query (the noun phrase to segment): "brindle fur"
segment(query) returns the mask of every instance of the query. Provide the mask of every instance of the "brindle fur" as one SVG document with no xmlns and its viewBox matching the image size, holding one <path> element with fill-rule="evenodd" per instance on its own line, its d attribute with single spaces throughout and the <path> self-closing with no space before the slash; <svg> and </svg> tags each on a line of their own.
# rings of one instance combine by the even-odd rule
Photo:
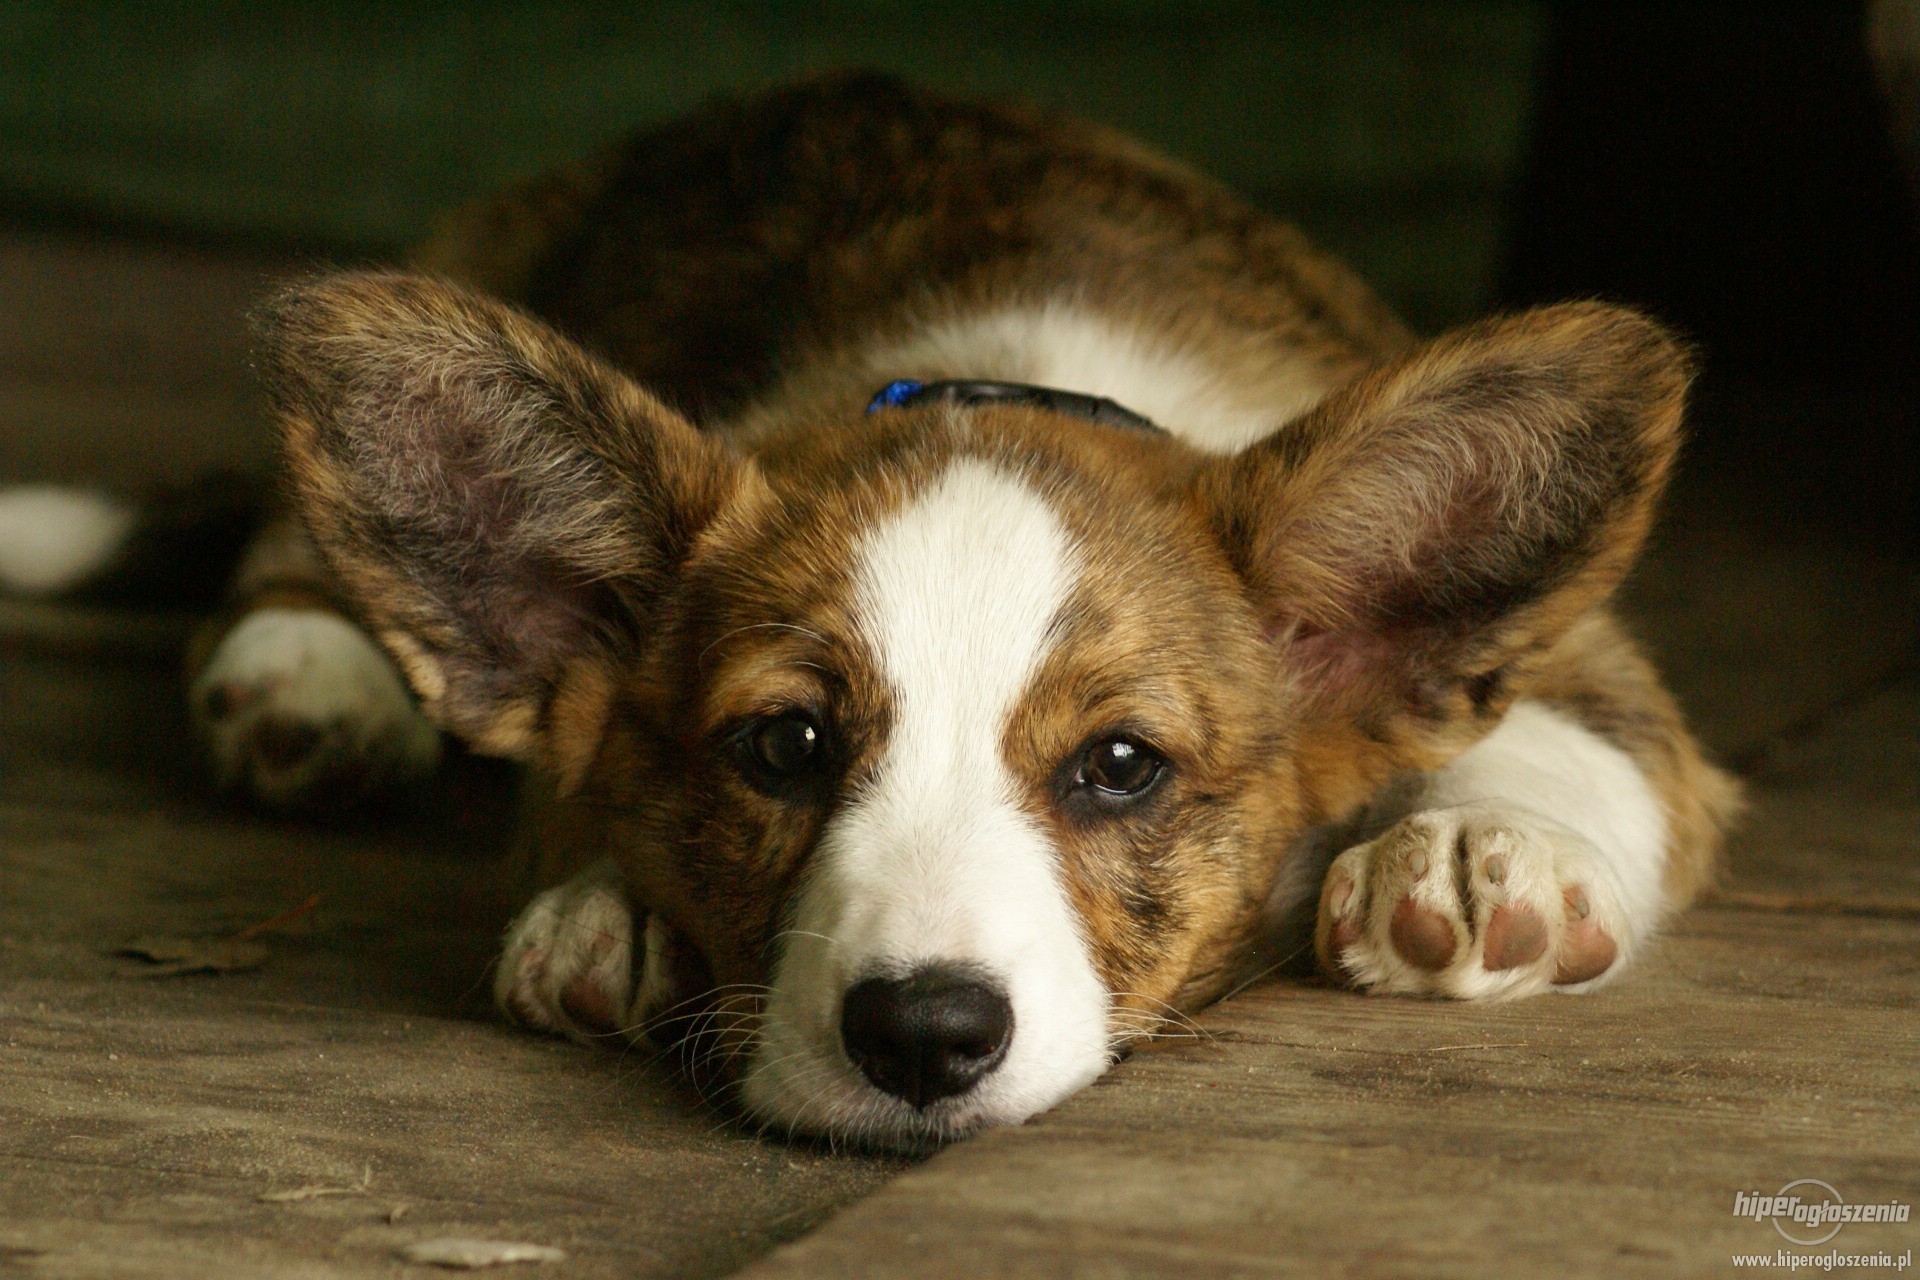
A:
<svg viewBox="0 0 1920 1280">
<path fill-rule="evenodd" d="M 1307 833 L 1348 816 L 1403 770 L 1435 768 L 1488 732 L 1516 698 L 1546 698 L 1634 756 L 1673 819 L 1667 886 L 1677 907 L 1707 883 L 1734 791 L 1700 755 L 1651 668 L 1606 612 L 1608 597 L 1640 547 L 1677 446 L 1689 361 L 1662 329 L 1633 313 L 1583 303 L 1486 323 L 1421 347 L 1347 270 L 1210 181 L 1095 126 L 1005 107 L 955 103 L 871 77 L 846 77 L 716 106 L 459 218 L 422 256 L 435 271 L 509 297 L 522 311 L 418 274 L 359 274 L 295 285 L 265 313 L 262 340 L 301 510 L 315 539 L 436 719 L 484 749 L 537 761 L 571 793 L 574 838 L 619 857 L 635 897 L 694 942 L 718 983 L 764 981 L 788 896 L 838 795 L 872 768 L 890 717 L 888 690 L 850 615 L 852 539 L 958 456 L 998 459 L 1050 497 L 1084 547 L 1089 572 L 1003 746 L 1033 814 L 1054 832 L 1099 970 L 1124 1007 L 1213 1000 L 1241 973 L 1278 870 Z M 1065 294 L 1288 402 L 1306 382 L 1324 402 L 1267 441 L 1228 458 L 1027 408 L 861 412 L 874 387 L 868 359 L 929 320 Z M 846 748 L 840 789 L 778 802 L 747 787 L 728 764 L 727 737 L 746 716 L 793 704 L 816 708 Z M 1055 801 L 1058 769 L 1091 734 L 1121 726 L 1172 760 L 1172 783 L 1127 822 L 1078 819 Z M 914 368 L 902 376 L 991 376 L 993 370 Z"/>
</svg>

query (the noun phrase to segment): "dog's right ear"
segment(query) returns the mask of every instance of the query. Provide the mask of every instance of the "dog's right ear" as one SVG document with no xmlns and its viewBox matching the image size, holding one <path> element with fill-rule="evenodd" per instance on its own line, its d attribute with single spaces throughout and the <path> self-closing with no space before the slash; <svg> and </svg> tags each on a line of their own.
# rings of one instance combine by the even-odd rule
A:
<svg viewBox="0 0 1920 1280">
<path fill-rule="evenodd" d="M 1660 325 L 1631 311 L 1595 303 L 1568 303 L 1465 327 L 1353 381 L 1285 430 L 1199 471 L 1196 493 L 1283 657 L 1297 676 L 1302 718 L 1354 725 L 1400 769 L 1432 769 L 1497 724 L 1519 689 L 1576 621 L 1610 595 L 1641 546 L 1676 454 L 1691 363 L 1685 351 Z"/>
<path fill-rule="evenodd" d="M 264 309 L 258 324 L 268 385 L 286 440 L 294 491 L 302 516 L 339 579 L 405 673 L 432 719 L 486 753 L 548 760 L 566 777 L 586 764 L 565 741 L 583 737 L 577 728 L 556 732 L 556 718 L 579 721 L 582 701 L 604 710 L 612 664 L 638 650 L 696 537 L 753 476 L 749 465 L 609 367 L 535 320 L 500 304 L 417 274 L 359 273 L 320 278 L 285 290 Z"/>
</svg>

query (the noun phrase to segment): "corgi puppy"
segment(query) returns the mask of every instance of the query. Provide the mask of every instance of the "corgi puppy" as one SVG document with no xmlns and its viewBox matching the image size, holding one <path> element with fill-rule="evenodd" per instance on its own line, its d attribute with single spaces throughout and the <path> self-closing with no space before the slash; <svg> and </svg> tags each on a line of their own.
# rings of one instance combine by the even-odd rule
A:
<svg viewBox="0 0 1920 1280">
<path fill-rule="evenodd" d="M 524 760 L 553 793 L 528 835 L 581 874 L 540 894 L 508 934 L 496 989 L 506 1011 L 536 1029 L 678 1037 L 755 1121 L 794 1132 L 910 1149 L 1021 1121 L 1072 1095 L 1153 1030 L 1308 949 L 1327 975 L 1365 991 L 1486 1000 L 1604 985 L 1707 883 L 1736 800 L 1608 605 L 1645 538 L 1679 443 L 1690 360 L 1661 326 L 1627 309 L 1572 302 L 1416 340 L 1346 268 L 1211 181 L 1118 135 L 1072 119 L 948 100 L 859 74 L 719 104 L 454 217 L 407 270 L 336 274 L 293 284 L 264 309 L 260 343 L 299 513 L 253 549 L 230 617 L 201 654 L 192 705 L 227 782 L 271 801 L 328 801 L 430 772 L 443 729 L 479 751 Z"/>
</svg>

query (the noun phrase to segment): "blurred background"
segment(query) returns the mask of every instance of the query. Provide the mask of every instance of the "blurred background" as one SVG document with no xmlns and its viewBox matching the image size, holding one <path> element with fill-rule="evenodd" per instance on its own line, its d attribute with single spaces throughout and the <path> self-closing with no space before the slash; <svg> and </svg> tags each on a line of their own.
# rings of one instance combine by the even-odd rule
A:
<svg viewBox="0 0 1920 1280">
<path fill-rule="evenodd" d="M 848 65 L 880 66 L 950 90 L 1059 105 L 1126 129 L 1214 173 L 1346 257 L 1416 326 L 1433 331 L 1491 309 L 1584 294 L 1640 303 L 1683 329 L 1706 353 L 1697 454 L 1711 469 L 1762 470 L 1795 501 L 1897 529 L 1912 512 L 1913 467 L 1896 461 L 1920 418 L 1920 239 L 1914 180 L 1920 10 L 1914 1 L 1609 6 L 1476 0 L 1445 4 L 1134 0 L 978 0 L 959 6 L 892 0 L 658 0 L 654 3 L 113 3 L 102 0 L 14 0 L 0 11 L 0 224 L 15 233 L 0 279 L 0 360 L 28 373 L 94 338 L 171 348 L 101 354 L 114 378 L 182 387 L 197 376 L 175 335 L 86 334 L 22 312 L 80 306 L 49 291 L 48 264 L 19 261 L 22 233 L 162 244 L 272 262 L 379 258 L 399 252 L 441 210 L 711 96 Z M 227 399 L 188 404 L 117 407 L 100 391 L 92 415 L 50 386 L 8 387 L 0 404 L 0 475 L 133 478 L 126 442 L 151 438 L 150 462 L 170 474 L 248 453 L 258 442 L 193 440 L 194 422 L 238 412 Z M 238 335 L 197 335 L 230 368 Z M 217 327 L 231 298 L 202 298 L 199 320 Z M 150 301 L 193 305 L 160 274 Z"/>
</svg>

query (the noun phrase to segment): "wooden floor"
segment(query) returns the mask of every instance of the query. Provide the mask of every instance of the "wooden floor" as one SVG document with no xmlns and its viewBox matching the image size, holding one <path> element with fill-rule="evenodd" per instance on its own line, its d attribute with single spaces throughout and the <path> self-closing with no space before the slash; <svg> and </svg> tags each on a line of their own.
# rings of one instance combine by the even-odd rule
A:
<svg viewBox="0 0 1920 1280">
<path fill-rule="evenodd" d="M 1203 1035 L 1147 1049 L 1053 1113 L 912 1164 L 766 1142 L 732 1131 L 661 1068 L 633 1054 L 543 1041 L 499 1026 L 483 999 L 491 941 L 513 905 L 501 776 L 470 761 L 424 812 L 370 829 L 325 830 L 239 818 L 201 797 L 175 702 L 176 618 L 0 604 L 0 1271 L 66 1277 L 419 1275 L 398 1250 L 434 1235 L 489 1236 L 564 1248 L 555 1276 L 1130 1275 L 1730 1275 L 1734 1256 L 1786 1247 L 1771 1226 L 1733 1215 L 1734 1196 L 1813 1177 L 1851 1200 L 1920 1202 L 1920 689 L 1913 565 L 1869 541 L 1782 518 L 1762 496 L 1720 486 L 1686 491 L 1630 597 L 1631 610 L 1718 754 L 1748 774 L 1755 803 L 1720 900 L 1684 917 L 1632 976 L 1600 995 L 1486 1007 L 1363 997 L 1312 984 L 1278 983 L 1244 993 L 1200 1018 Z M 0 237 L 0 478 L 143 479 L 260 461 L 234 320 L 274 262 L 19 236 Z M 160 978 L 114 951 L 134 938 L 228 935 L 293 912 L 258 935 L 271 957 L 249 972 Z M 1920 1223 L 1848 1226 L 1825 1248 L 1897 1254 L 1920 1245 Z"/>
</svg>

